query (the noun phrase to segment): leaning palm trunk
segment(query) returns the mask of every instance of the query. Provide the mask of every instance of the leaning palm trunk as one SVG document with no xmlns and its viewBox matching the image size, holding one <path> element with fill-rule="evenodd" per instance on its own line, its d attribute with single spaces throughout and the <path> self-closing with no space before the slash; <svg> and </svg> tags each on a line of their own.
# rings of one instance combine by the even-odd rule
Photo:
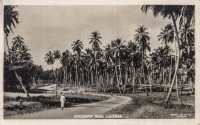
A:
<svg viewBox="0 0 200 125">
<path fill-rule="evenodd" d="M 172 68 L 172 54 L 171 52 L 171 56 L 170 59 L 171 57 L 170 65 L 169 78 L 169 85 L 171 81 Z"/>
<path fill-rule="evenodd" d="M 30 96 L 27 91 L 25 87 L 22 82 L 22 80 L 18 75 L 14 67 L 13 60 L 12 62 L 12 57 L 9 50 L 10 50 L 8 42 L 8 39 L 6 35 L 6 42 L 8 50 L 9 58 L 11 65 L 12 68 L 16 77 L 22 88 L 27 96 L 27 97 L 31 97 Z"/>
<path fill-rule="evenodd" d="M 170 65 L 169 78 L 169 84 L 171 81 L 172 69 L 172 50 L 170 53 Z M 171 45 L 172 47 L 172 44 Z"/>
<path fill-rule="evenodd" d="M 168 103 L 170 99 L 171 94 L 175 80 L 177 73 L 178 68 L 180 59 L 180 43 L 178 35 L 178 32 L 176 24 L 175 18 L 172 12 L 172 18 L 175 30 L 176 38 L 177 36 L 178 48 L 178 56 L 175 68 L 175 71 L 172 81 L 169 91 L 167 97 L 165 101 L 165 102 L 168 106 Z"/>
</svg>

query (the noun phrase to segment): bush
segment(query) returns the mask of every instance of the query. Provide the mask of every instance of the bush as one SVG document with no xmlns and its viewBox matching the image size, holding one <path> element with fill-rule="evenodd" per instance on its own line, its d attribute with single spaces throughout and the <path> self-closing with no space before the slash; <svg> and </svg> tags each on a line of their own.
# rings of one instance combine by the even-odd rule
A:
<svg viewBox="0 0 200 125">
<path fill-rule="evenodd" d="M 61 106 L 61 102 L 60 101 L 52 100 L 54 101 L 50 100 L 43 100 L 45 101 L 41 101 L 41 103 L 42 107 L 46 107 L 50 108 L 55 107 L 60 107 Z M 71 103 L 67 102 L 65 102 L 64 105 L 66 107 L 70 107 L 71 105 Z"/>
<path fill-rule="evenodd" d="M 29 101 L 27 102 L 34 101 L 39 102 L 43 100 L 51 99 L 51 97 L 39 96 L 28 97 L 24 97 L 18 96 L 18 98 L 17 96 L 15 100 L 18 101 Z"/>
<path fill-rule="evenodd" d="M 16 99 L 14 97 L 4 96 L 4 102 L 10 101 L 14 101 Z"/>
<path fill-rule="evenodd" d="M 7 116 L 21 114 L 33 112 L 44 110 L 44 109 L 57 108 L 61 106 L 60 100 L 59 98 L 51 97 L 40 96 L 30 97 L 23 97 L 19 96 L 15 98 L 7 97 L 5 97 L 4 100 L 7 103 L 4 103 L 4 116 Z M 97 96 L 86 94 L 66 94 L 66 101 L 64 105 L 65 107 L 69 107 L 75 104 L 77 104 L 95 102 L 107 99 L 109 97 Z M 21 101 L 21 106 L 20 104 Z"/>
</svg>

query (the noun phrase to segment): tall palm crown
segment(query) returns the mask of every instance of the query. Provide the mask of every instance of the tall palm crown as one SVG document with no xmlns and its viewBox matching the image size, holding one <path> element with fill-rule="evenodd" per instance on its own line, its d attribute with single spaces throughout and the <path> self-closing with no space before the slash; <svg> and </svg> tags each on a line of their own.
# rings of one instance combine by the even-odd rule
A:
<svg viewBox="0 0 200 125">
<path fill-rule="evenodd" d="M 45 62 L 49 65 L 53 65 L 55 61 L 54 55 L 50 50 L 45 56 Z"/>
<path fill-rule="evenodd" d="M 61 56 L 61 54 L 59 50 L 55 50 L 57 51 L 54 51 L 53 56 L 54 54 L 54 59 L 55 59 L 59 60 Z"/>
<path fill-rule="evenodd" d="M 132 63 L 132 66 L 137 67 L 139 67 L 140 63 L 140 59 L 141 61 L 140 56 L 141 58 L 139 51 L 138 53 L 138 48 L 139 48 L 137 44 L 135 42 L 129 41 L 128 44 L 128 48 L 129 54 L 128 52 L 128 57 L 130 57 L 130 61 L 132 61 L 131 65 Z"/>
<path fill-rule="evenodd" d="M 171 19 L 173 15 L 174 16 L 176 20 L 181 14 L 181 11 L 183 7 L 184 6 L 178 5 L 145 5 L 143 6 L 142 6 L 141 10 L 146 13 L 147 13 L 148 9 L 151 9 L 153 13 L 153 14 L 156 18 L 159 14 L 165 18 L 167 18 Z"/>
<path fill-rule="evenodd" d="M 147 42 L 151 39 L 150 38 L 148 35 L 149 33 L 145 31 L 148 29 L 143 26 L 140 26 L 139 28 L 135 30 L 137 34 L 136 33 L 134 37 L 135 41 L 137 41 L 141 46 L 141 50 L 143 51 L 147 50 L 150 51 L 150 49 L 149 42 Z"/>
<path fill-rule="evenodd" d="M 124 44 L 122 44 L 126 41 L 122 42 L 121 38 L 117 38 L 116 40 L 111 41 L 111 46 L 114 53 L 114 57 L 119 57 L 121 53 L 122 54 L 125 50 L 126 48 Z"/>
<path fill-rule="evenodd" d="M 153 49 L 156 51 L 151 54 L 153 64 L 154 63 L 156 63 L 156 65 L 159 65 L 163 67 L 166 66 L 167 62 L 169 64 L 170 63 L 168 59 L 168 52 L 169 52 L 166 47 L 158 47 L 157 49 Z"/>
<path fill-rule="evenodd" d="M 195 35 L 194 28 L 191 27 L 191 25 L 189 26 L 184 26 L 180 29 L 181 41 L 183 44 L 184 42 L 188 45 L 187 46 L 193 47 L 194 45 L 194 37 Z"/>
<path fill-rule="evenodd" d="M 62 65 L 65 66 L 69 66 L 72 59 L 72 57 L 70 56 L 72 56 L 70 52 L 67 50 L 66 51 L 62 53 L 61 62 Z"/>
<path fill-rule="evenodd" d="M 11 48 L 20 49 L 21 51 L 21 49 L 25 50 L 26 46 L 27 45 L 25 45 L 23 40 L 25 40 L 20 36 L 16 36 L 18 37 L 13 38 L 12 44 L 13 42 L 13 47 Z"/>
<path fill-rule="evenodd" d="M 10 53 L 12 57 L 14 63 L 16 64 L 16 62 L 23 64 L 24 63 L 32 62 L 31 58 L 32 60 L 32 58 L 30 53 L 28 53 L 29 49 L 28 50 L 28 46 L 25 45 L 24 40 L 21 36 L 16 36 L 18 37 L 13 38 L 12 44 L 13 43 L 11 48 L 11 52 Z"/>
<path fill-rule="evenodd" d="M 194 13 L 195 11 L 195 6 L 193 5 L 185 5 L 183 6 L 182 7 L 182 11 L 180 20 L 179 27 L 186 26 L 184 27 L 189 27 L 190 25 L 194 25 L 195 21 Z"/>
<path fill-rule="evenodd" d="M 129 41 L 128 44 L 128 50 L 131 52 L 137 52 L 138 48 L 138 46 L 135 42 L 131 41 Z"/>
<path fill-rule="evenodd" d="M 171 23 L 169 24 L 168 24 L 163 28 L 165 29 L 161 29 L 161 31 L 159 35 L 158 34 L 158 38 L 159 42 L 161 39 L 163 43 L 164 42 L 166 46 L 170 41 L 172 43 L 174 40 L 174 28 Z"/>
<path fill-rule="evenodd" d="M 18 23 L 17 24 L 19 23 L 18 18 L 18 13 L 19 12 L 15 11 L 16 6 L 6 5 L 4 7 L 4 32 L 6 35 L 7 37 L 8 35 L 10 32 L 10 31 L 13 32 L 12 27 L 12 26 L 15 27 L 17 26 L 14 24 Z"/>
<path fill-rule="evenodd" d="M 78 53 L 79 58 L 80 56 L 81 51 L 83 48 L 83 43 L 79 40 L 77 40 L 72 43 L 74 44 L 71 44 L 73 51 Z"/>
<path fill-rule="evenodd" d="M 99 50 L 100 48 L 99 44 L 102 44 L 100 40 L 101 39 L 103 38 L 101 37 L 99 32 L 97 31 L 96 31 L 92 32 L 93 33 L 89 36 L 91 36 L 90 39 L 89 45 L 90 44 L 92 43 L 92 49 L 95 50 Z"/>
</svg>

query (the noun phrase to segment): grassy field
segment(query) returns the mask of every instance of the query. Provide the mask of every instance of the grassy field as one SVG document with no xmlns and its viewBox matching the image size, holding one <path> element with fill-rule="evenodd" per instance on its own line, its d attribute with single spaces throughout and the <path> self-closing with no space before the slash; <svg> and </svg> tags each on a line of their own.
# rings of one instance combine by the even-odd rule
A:
<svg viewBox="0 0 200 125">
<path fill-rule="evenodd" d="M 4 116 L 5 118 L 9 116 L 14 115 L 22 114 L 36 112 L 40 111 L 54 108 L 58 108 L 60 107 L 60 103 L 59 98 L 55 98 L 55 96 L 49 97 L 42 96 L 28 97 L 23 97 L 20 96 L 16 97 L 4 97 Z M 106 100 L 108 97 L 92 95 L 88 94 L 65 94 L 66 98 L 65 107 L 69 107 L 74 105 L 86 103 L 90 103 L 100 101 Z M 21 104 L 19 103 L 22 102 Z"/>
<path fill-rule="evenodd" d="M 195 109 L 194 102 L 195 104 L 194 95 L 183 95 L 182 94 L 181 99 L 186 105 L 181 105 L 177 104 L 176 94 L 174 93 L 172 93 L 172 98 L 171 96 L 172 104 L 172 108 L 164 108 L 162 104 L 163 101 L 165 97 L 164 93 L 155 93 L 151 94 L 148 96 L 147 97 L 145 93 L 140 93 L 136 94 L 126 94 L 126 96 L 128 96 L 132 98 L 132 102 L 129 104 L 118 107 L 104 114 L 107 115 L 113 115 L 111 114 L 121 115 L 124 117 L 122 118 L 133 119 L 160 119 L 187 118 L 195 118 Z"/>
</svg>

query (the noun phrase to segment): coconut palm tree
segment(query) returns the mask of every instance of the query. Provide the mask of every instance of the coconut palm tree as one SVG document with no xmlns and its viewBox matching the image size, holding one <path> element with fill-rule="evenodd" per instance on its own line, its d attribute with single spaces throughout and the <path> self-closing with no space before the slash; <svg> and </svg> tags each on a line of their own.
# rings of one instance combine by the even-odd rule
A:
<svg viewBox="0 0 200 125">
<path fill-rule="evenodd" d="M 162 40 L 162 43 L 163 41 L 166 47 L 168 44 L 168 43 L 172 43 L 174 40 L 174 29 L 171 23 L 169 24 L 168 24 L 163 28 L 165 29 L 161 29 L 161 31 L 159 35 L 158 36 L 158 41 Z"/>
<path fill-rule="evenodd" d="M 92 48 L 94 52 L 94 57 L 95 71 L 95 80 L 96 78 L 95 82 L 96 80 L 96 86 L 98 83 L 98 75 L 97 70 L 98 72 L 97 65 L 97 53 L 100 49 L 100 45 L 98 44 L 102 44 L 100 40 L 101 39 L 103 38 L 101 37 L 99 32 L 98 31 L 94 31 L 93 33 L 92 31 L 92 35 L 91 33 L 90 37 L 91 35 L 89 44 L 92 44 Z"/>
<path fill-rule="evenodd" d="M 25 83 L 29 83 L 29 76 L 31 73 L 30 74 L 30 69 L 26 66 L 28 66 L 32 67 L 33 63 L 31 55 L 28 51 L 29 51 L 28 47 L 25 45 L 23 40 L 25 40 L 20 36 L 16 36 L 18 37 L 13 38 L 12 45 L 9 53 L 12 58 L 11 58 L 13 65 L 14 70 L 13 68 L 12 70 L 19 71 L 17 75 L 19 75 L 21 77 L 22 83 L 24 82 Z M 29 88 L 27 87 L 31 84 L 26 84 L 26 88 Z M 27 74 L 24 74 L 23 75 L 23 71 L 27 72 Z M 26 77 L 24 76 L 26 75 Z"/>
<path fill-rule="evenodd" d="M 60 61 L 64 68 L 64 83 L 66 84 L 67 83 L 68 71 L 68 66 L 71 70 L 70 64 L 72 60 L 72 54 L 67 50 L 63 52 L 61 58 L 61 60 Z M 71 80 L 69 83 L 70 89 L 71 87 Z M 70 75 L 69 76 L 71 77 L 71 72 L 69 72 Z"/>
<path fill-rule="evenodd" d="M 147 35 L 149 34 L 146 30 L 148 29 L 143 26 L 139 26 L 139 28 L 135 30 L 136 32 L 135 36 L 134 37 L 135 41 L 138 42 L 138 43 L 140 47 L 141 48 L 139 48 L 142 54 L 142 66 L 143 76 L 144 84 L 146 85 L 145 75 L 144 66 L 144 59 L 145 61 L 144 57 L 146 54 L 146 50 L 150 51 L 151 49 L 149 45 L 149 42 L 148 42 L 150 39 L 151 38 Z M 148 96 L 148 92 L 145 85 L 145 89 Z"/>
<path fill-rule="evenodd" d="M 30 96 L 27 91 L 23 84 L 21 79 L 19 75 L 17 73 L 14 67 L 11 54 L 10 53 L 10 49 L 8 41 L 8 37 L 11 31 L 12 33 L 13 31 L 13 26 L 15 29 L 16 25 L 17 24 L 19 23 L 18 18 L 18 11 L 15 10 L 16 6 L 9 5 L 5 5 L 4 8 L 4 31 L 6 40 L 6 44 L 8 49 L 9 59 L 10 62 L 15 75 L 18 81 L 22 87 L 28 98 Z"/>
<path fill-rule="evenodd" d="M 117 81 L 118 89 L 119 87 L 119 92 L 121 93 L 122 80 L 121 65 L 121 60 L 122 56 L 125 52 L 126 47 L 125 46 L 123 43 L 126 41 L 122 42 L 121 38 L 117 38 L 116 40 L 111 41 L 111 46 L 113 54 L 113 57 L 115 61 L 115 73 Z M 118 72 L 119 70 L 119 74 L 118 76 Z"/>
<path fill-rule="evenodd" d="M 45 58 L 44 58 L 46 63 L 49 65 L 51 65 L 52 69 L 52 73 L 53 71 L 53 65 L 55 61 L 55 59 L 53 54 L 50 50 L 45 56 Z"/>
<path fill-rule="evenodd" d="M 78 52 L 77 53 L 80 58 L 81 52 L 81 51 L 83 48 L 83 43 L 79 40 L 77 40 L 72 43 L 74 44 L 71 44 L 72 48 L 74 52 Z"/>
<path fill-rule="evenodd" d="M 165 43 L 165 48 L 170 48 L 168 47 L 168 43 L 172 43 L 174 40 L 174 29 L 171 23 L 169 24 L 168 24 L 163 28 L 165 29 L 161 29 L 161 31 L 159 35 L 158 36 L 158 41 L 163 40 L 161 41 Z M 169 78 L 169 82 L 171 82 L 171 76 L 172 64 L 171 62 L 170 70 Z M 171 60 L 172 62 L 172 50 L 171 52 Z M 168 49 L 166 50 L 169 51 Z"/>
<path fill-rule="evenodd" d="M 151 9 L 153 13 L 153 14 L 156 18 L 159 14 L 164 18 L 167 18 L 172 19 L 173 24 L 177 42 L 178 46 L 178 57 L 176 63 L 175 72 L 172 81 L 171 86 L 165 101 L 166 105 L 164 106 L 168 106 L 168 103 L 171 95 L 172 89 L 174 84 L 178 69 L 180 60 L 180 41 L 178 27 L 176 23 L 177 23 L 177 20 L 180 16 L 181 20 L 185 20 L 184 21 L 180 21 L 180 26 L 184 23 L 182 22 L 187 22 L 187 24 L 190 24 L 192 20 L 193 18 L 194 20 L 194 6 L 180 5 L 145 5 L 141 7 L 142 11 L 146 13 L 149 10 L 147 9 Z"/>
<path fill-rule="evenodd" d="M 55 79 L 56 77 L 56 79 L 57 80 L 57 79 L 56 76 L 57 78 L 55 71 L 54 73 L 53 65 L 55 61 L 54 55 L 55 54 L 50 51 L 45 55 L 45 56 L 45 58 L 44 58 L 46 63 L 49 65 L 51 65 L 52 69 L 52 73 Z M 56 97 L 57 99 L 57 81 L 56 81 Z"/>
<path fill-rule="evenodd" d="M 31 69 L 31 73 L 33 77 L 32 76 L 33 81 L 33 85 L 34 83 L 35 85 L 41 82 L 39 82 L 39 81 L 41 77 L 41 76 L 43 73 L 43 69 L 41 65 L 35 65 L 35 64 L 29 69 Z"/>
<path fill-rule="evenodd" d="M 58 79 L 58 63 L 61 57 L 61 54 L 59 50 L 57 50 L 53 52 L 54 59 L 56 60 L 57 64 L 56 73 L 55 71 L 56 84 L 56 99 L 57 97 L 57 93 Z"/>
<path fill-rule="evenodd" d="M 136 72 L 136 68 L 139 68 L 140 66 L 141 61 L 140 58 L 141 57 L 139 52 L 138 49 L 138 45 L 134 42 L 130 41 L 129 43 L 128 41 L 128 50 L 129 52 L 128 57 L 130 57 L 131 64 L 132 70 L 132 79 L 133 91 L 131 92 L 135 93 L 134 87 L 135 85 Z"/>
<path fill-rule="evenodd" d="M 96 31 L 92 32 L 92 34 L 90 36 L 90 40 L 89 44 L 92 44 L 92 49 L 98 51 L 100 49 L 100 45 L 98 44 L 102 44 L 100 40 L 101 39 L 103 38 L 101 37 L 99 32 L 97 31 Z"/>
<path fill-rule="evenodd" d="M 74 57 L 75 57 L 74 60 L 75 58 L 74 63 L 76 64 L 75 69 L 76 67 L 76 84 L 79 84 L 79 80 L 78 69 L 80 70 L 79 64 L 81 63 L 81 50 L 83 49 L 83 45 L 81 41 L 79 40 L 75 40 L 77 41 L 74 41 L 72 45 L 71 44 L 73 51 L 77 53 L 77 57 L 75 54 Z"/>
<path fill-rule="evenodd" d="M 61 54 L 59 50 L 55 50 L 57 51 L 54 51 L 53 56 L 54 54 L 54 58 L 57 62 L 57 70 L 58 68 L 58 63 L 61 57 Z"/>
<path fill-rule="evenodd" d="M 115 59 L 114 60 L 112 49 L 110 44 L 108 44 L 103 51 L 103 53 L 102 62 L 104 63 L 105 77 L 105 82 L 106 80 L 105 84 L 107 85 L 104 85 L 104 93 L 108 87 L 111 89 L 115 88 L 114 87 L 113 81 L 115 72 L 116 71 L 115 68 L 116 70 L 114 63 L 113 63 Z"/>
</svg>

